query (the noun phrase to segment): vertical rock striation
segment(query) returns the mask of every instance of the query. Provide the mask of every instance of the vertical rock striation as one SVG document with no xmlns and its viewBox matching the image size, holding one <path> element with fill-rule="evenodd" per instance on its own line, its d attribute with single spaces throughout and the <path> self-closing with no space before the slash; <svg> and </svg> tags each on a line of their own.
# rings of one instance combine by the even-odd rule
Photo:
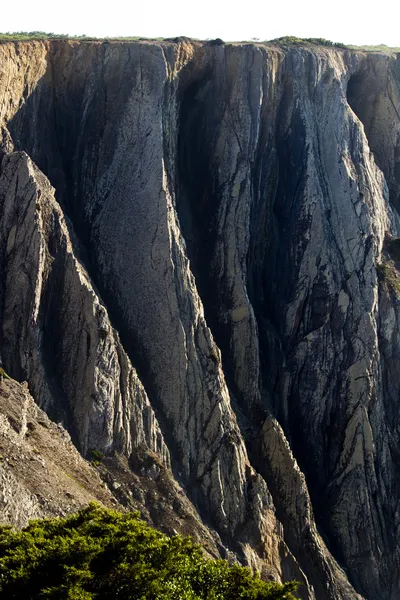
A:
<svg viewBox="0 0 400 600">
<path fill-rule="evenodd" d="M 81 43 L 59 42 L 0 45 L 0 122 L 3 157 L 0 169 L 0 299 L 1 355 L 12 376 L 27 380 L 36 402 L 65 424 L 83 454 L 93 447 L 133 457 L 141 448 L 158 455 L 190 495 L 207 525 L 216 529 L 226 547 L 271 578 L 301 578 L 303 598 L 394 600 L 400 594 L 399 379 L 397 228 L 399 197 L 400 76 L 397 58 L 333 49 L 204 44 L 180 40 L 160 43 Z"/>
<path fill-rule="evenodd" d="M 253 425 L 251 436 L 260 437 L 262 453 L 257 444 L 253 460 L 276 494 L 278 514 L 287 530 L 291 548 L 310 565 L 316 550 L 307 551 L 312 535 L 304 515 L 300 529 L 293 526 L 293 504 L 277 485 L 291 488 L 296 477 L 295 470 L 284 481 L 274 458 L 277 430 L 265 426 L 256 433 L 260 405 L 279 418 L 308 483 L 318 523 L 327 536 L 337 557 L 346 565 L 357 588 L 369 597 L 380 598 L 383 588 L 390 598 L 398 593 L 399 554 L 397 525 L 393 529 L 399 493 L 389 494 L 381 478 L 388 470 L 392 448 L 398 447 L 398 428 L 386 425 L 385 391 L 381 381 L 378 321 L 378 284 L 376 266 L 380 261 L 385 235 L 396 230 L 383 173 L 376 167 L 363 127 L 346 100 L 354 94 L 354 81 L 369 73 L 364 55 L 296 49 L 284 54 L 232 47 L 212 49 L 208 72 L 196 82 L 181 124 L 181 150 L 183 230 L 186 237 L 193 240 L 193 260 L 217 343 L 221 345 L 226 373 L 241 410 Z M 386 483 L 391 490 L 399 484 L 395 465 Z M 388 140 L 385 156 L 393 174 L 393 151 Z M 205 254 L 199 252 L 199 239 L 211 240 Z M 386 71 L 392 73 L 394 60 L 385 59 Z M 224 102 L 215 105 L 215 97 L 221 97 L 220 86 L 224 88 Z M 391 118 L 398 132 L 394 111 Z M 359 105 L 363 95 L 355 94 Z"/>
<path fill-rule="evenodd" d="M 169 453 L 150 404 L 138 377 L 121 345 L 118 335 L 110 324 L 107 312 L 91 283 L 85 270 L 75 256 L 64 217 L 48 181 L 25 153 L 15 152 L 2 157 L 0 178 L 1 252 L 0 268 L 2 275 L 1 305 L 2 325 L 2 354 L 13 375 L 18 379 L 27 379 L 33 394 L 42 407 L 55 417 L 66 423 L 82 453 L 86 455 L 89 449 L 113 450 L 130 455 L 134 447 L 147 446 L 149 450 L 159 454 L 165 465 L 169 466 Z"/>
</svg>

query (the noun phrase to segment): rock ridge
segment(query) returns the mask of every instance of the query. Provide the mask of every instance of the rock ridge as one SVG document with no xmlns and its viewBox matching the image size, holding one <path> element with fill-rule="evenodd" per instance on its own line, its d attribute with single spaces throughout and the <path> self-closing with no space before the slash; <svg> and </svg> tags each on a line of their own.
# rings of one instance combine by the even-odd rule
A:
<svg viewBox="0 0 400 600">
<path fill-rule="evenodd" d="M 398 397 L 398 280 L 396 247 L 400 190 L 400 74 L 398 57 L 335 49 L 234 44 L 213 45 L 181 40 L 174 42 L 113 43 L 39 42 L 0 45 L 0 144 L 3 154 L 0 170 L 0 299 L 1 357 L 12 377 L 27 381 L 35 401 L 57 420 L 61 420 L 84 456 L 93 448 L 127 457 L 135 472 L 135 455 L 153 454 L 187 492 L 206 525 L 217 532 L 223 546 L 269 578 L 300 578 L 302 598 L 393 600 L 400 594 L 400 498 Z"/>
</svg>

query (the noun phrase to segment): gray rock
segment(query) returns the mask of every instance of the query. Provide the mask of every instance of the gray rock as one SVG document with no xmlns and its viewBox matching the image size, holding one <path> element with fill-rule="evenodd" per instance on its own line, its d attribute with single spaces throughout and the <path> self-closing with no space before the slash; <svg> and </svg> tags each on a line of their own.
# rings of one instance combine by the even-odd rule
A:
<svg viewBox="0 0 400 600">
<path fill-rule="evenodd" d="M 394 600 L 400 595 L 399 376 L 400 341 L 398 332 L 400 285 L 395 237 L 399 234 L 400 71 L 398 57 L 326 48 L 192 43 L 183 38 L 175 42 L 122 44 L 36 43 L 0 45 L 0 123 L 3 154 L 0 173 L 0 298 L 1 356 L 11 376 L 27 380 L 34 399 L 67 428 L 81 452 L 96 449 L 129 457 L 132 469 L 154 486 L 169 465 L 211 530 L 215 528 L 226 549 L 270 578 L 303 580 L 302 598 Z M 143 450 L 157 457 L 156 469 L 136 459 Z M 159 488 L 151 496 L 160 502 Z"/>
</svg>

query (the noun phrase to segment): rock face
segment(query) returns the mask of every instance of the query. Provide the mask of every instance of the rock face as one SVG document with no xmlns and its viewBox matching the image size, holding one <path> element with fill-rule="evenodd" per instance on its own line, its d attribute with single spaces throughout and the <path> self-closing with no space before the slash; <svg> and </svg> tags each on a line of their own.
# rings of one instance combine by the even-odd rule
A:
<svg viewBox="0 0 400 600">
<path fill-rule="evenodd" d="M 26 385 L 21 385 L 11 381 L 4 381 L 0 388 L 0 449 L 1 453 L 0 470 L 1 491 L 0 512 L 1 524 L 9 523 L 19 527 L 25 527 L 31 519 L 52 516 L 63 516 L 82 507 L 95 500 L 112 507 L 116 504 L 116 500 L 100 479 L 94 468 L 90 466 L 79 454 L 71 442 L 69 434 L 59 425 L 55 425 L 35 403 L 29 393 Z"/>
<path fill-rule="evenodd" d="M 181 488 L 173 479 L 171 471 L 161 463 L 160 456 L 149 452 L 143 456 L 143 450 L 135 452 L 135 464 L 130 466 L 125 456 L 114 452 L 112 456 L 101 457 L 100 453 L 95 454 L 98 460 L 90 463 L 82 457 L 72 443 L 70 435 L 60 424 L 55 424 L 37 405 L 29 393 L 26 381 L 22 384 L 7 379 L 0 383 L 0 522 L 19 527 L 25 527 L 31 519 L 52 516 L 64 516 L 95 501 L 112 508 L 138 510 L 146 521 L 171 535 L 178 533 L 189 534 L 199 541 L 211 556 L 218 557 L 224 549 L 217 534 L 208 530 L 202 523 L 199 515 Z M 132 466 L 136 467 L 137 473 L 133 472 Z"/>
<path fill-rule="evenodd" d="M 231 553 L 273 579 L 300 578 L 302 598 L 394 600 L 400 596 L 400 332 L 399 216 L 400 196 L 400 58 L 335 49 L 175 42 L 112 43 L 38 42 L 0 45 L 0 118 L 2 158 L 0 170 L 0 352 L 6 369 L 14 379 L 27 380 L 32 397 L 53 418 L 63 423 L 84 457 L 92 448 L 127 459 L 139 488 L 153 471 L 142 469 L 151 456 L 157 473 L 170 473 L 168 485 L 157 489 L 177 507 L 177 495 L 187 493 L 196 508 L 187 509 L 212 552 Z M 150 509 L 145 492 L 140 497 L 145 511 Z"/>
</svg>

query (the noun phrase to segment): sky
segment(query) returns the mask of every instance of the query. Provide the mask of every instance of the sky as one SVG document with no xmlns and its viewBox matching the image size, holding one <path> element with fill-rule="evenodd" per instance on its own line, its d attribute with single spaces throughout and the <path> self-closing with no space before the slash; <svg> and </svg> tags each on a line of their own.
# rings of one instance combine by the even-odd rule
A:
<svg viewBox="0 0 400 600">
<path fill-rule="evenodd" d="M 321 0 L 233 0 L 197 0 L 193 2 L 181 0 L 133 0 L 129 2 L 121 0 L 69 0 L 57 3 L 52 0 L 18 0 L 18 2 L 3 1 L 0 13 L 0 32 L 37 30 L 74 35 L 84 34 L 97 37 L 132 36 L 155 37 L 173 37 L 182 35 L 202 39 L 221 37 L 225 41 L 258 39 L 268 40 L 287 35 L 302 37 L 320 37 L 347 44 L 400 46 L 400 2 L 396 0 L 332 0 L 328 3 Z"/>
</svg>

